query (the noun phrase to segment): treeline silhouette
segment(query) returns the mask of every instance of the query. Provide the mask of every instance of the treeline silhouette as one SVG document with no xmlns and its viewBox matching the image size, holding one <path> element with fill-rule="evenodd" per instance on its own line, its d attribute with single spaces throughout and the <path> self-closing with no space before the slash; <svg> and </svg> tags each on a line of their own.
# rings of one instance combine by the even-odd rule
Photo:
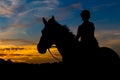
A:
<svg viewBox="0 0 120 80">
<path fill-rule="evenodd" d="M 23 70 L 26 71 L 41 71 L 45 69 L 49 70 L 52 69 L 58 68 L 62 68 L 63 65 L 62 62 L 46 63 L 36 64 L 35 64 L 24 62 L 12 62 L 11 59 L 6 60 L 2 59 L 0 59 L 0 70 L 1 68 L 9 71 L 9 70 L 13 70 L 13 69 L 17 71 L 21 71 L 21 68 L 23 72 Z"/>
<path fill-rule="evenodd" d="M 110 70 L 111 71 L 119 71 L 119 66 L 96 66 L 98 67 L 89 65 L 85 66 L 82 66 L 84 65 L 77 63 L 80 64 L 76 66 L 71 64 L 71 67 L 70 65 L 68 66 L 65 65 L 61 62 L 48 63 L 36 64 L 31 64 L 23 62 L 12 62 L 9 58 L 7 61 L 3 59 L 0 59 L 0 72 L 3 73 L 10 74 L 8 75 L 17 74 L 19 76 L 27 75 L 30 74 L 31 76 L 35 75 L 37 76 L 38 74 L 40 79 L 43 76 L 41 75 L 46 76 L 44 75 L 48 76 L 47 75 L 51 76 L 55 75 L 54 76 L 56 75 L 60 77 L 62 77 L 66 74 L 68 74 L 72 76 L 74 76 L 80 78 L 76 75 L 80 74 L 85 75 L 89 75 L 89 73 L 92 73 L 90 72 L 94 73 L 94 72 L 98 73 L 103 72 L 101 73 L 106 72 Z M 87 74 L 83 74 L 83 73 L 87 73 Z"/>
</svg>

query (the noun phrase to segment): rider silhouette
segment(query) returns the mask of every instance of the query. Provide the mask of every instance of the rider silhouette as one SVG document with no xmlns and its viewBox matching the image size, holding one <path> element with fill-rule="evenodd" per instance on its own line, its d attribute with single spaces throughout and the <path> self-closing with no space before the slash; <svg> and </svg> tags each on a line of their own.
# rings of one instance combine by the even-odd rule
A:
<svg viewBox="0 0 120 80">
<path fill-rule="evenodd" d="M 83 22 L 78 28 L 77 35 L 76 34 L 76 38 L 78 41 L 80 37 L 80 40 L 81 38 L 80 43 L 82 47 L 83 48 L 87 49 L 91 49 L 98 48 L 98 43 L 94 35 L 95 28 L 93 23 L 91 22 L 89 22 L 90 14 L 91 13 L 87 10 L 83 10 L 80 15 L 81 15 Z"/>
</svg>

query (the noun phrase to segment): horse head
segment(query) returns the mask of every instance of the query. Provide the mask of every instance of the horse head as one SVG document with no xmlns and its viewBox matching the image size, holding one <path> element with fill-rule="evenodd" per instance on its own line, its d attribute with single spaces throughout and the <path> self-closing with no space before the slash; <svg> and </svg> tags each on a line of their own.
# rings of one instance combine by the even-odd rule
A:
<svg viewBox="0 0 120 80">
<path fill-rule="evenodd" d="M 57 23 L 54 18 L 54 16 L 51 16 L 53 17 L 48 20 L 48 22 L 44 17 L 43 19 L 44 27 L 42 31 L 41 30 L 42 35 L 39 42 L 37 46 L 37 48 L 39 52 L 40 53 L 44 53 L 42 54 L 46 53 L 46 50 L 50 48 L 55 42 L 55 37 L 56 39 L 55 35 L 56 37 L 56 31 L 55 27 L 57 24 Z"/>
</svg>

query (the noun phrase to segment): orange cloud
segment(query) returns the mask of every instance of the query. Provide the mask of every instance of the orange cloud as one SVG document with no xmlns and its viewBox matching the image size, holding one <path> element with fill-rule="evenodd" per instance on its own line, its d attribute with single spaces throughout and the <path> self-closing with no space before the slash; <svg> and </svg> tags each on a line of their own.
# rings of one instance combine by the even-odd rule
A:
<svg viewBox="0 0 120 80">
<path fill-rule="evenodd" d="M 37 45 L 32 45 L 22 46 L 9 46 L 5 45 L 7 46 L 0 46 L 0 58 L 1 58 L 5 60 L 11 59 L 11 61 L 16 62 L 23 62 L 35 64 L 47 63 L 50 62 L 48 63 L 59 62 L 57 60 L 53 58 L 49 52 L 47 50 L 46 54 L 42 54 L 38 53 L 36 46 Z M 62 58 L 57 49 L 54 47 L 55 48 L 51 48 L 50 50 L 54 56 L 55 57 L 60 60 L 61 62 Z M 20 48 L 20 47 L 25 49 L 19 50 L 12 50 L 13 47 L 16 48 Z M 8 50 L 6 50 L 6 48 L 11 48 Z M 2 51 L 2 49 L 5 49 L 5 51 Z"/>
</svg>

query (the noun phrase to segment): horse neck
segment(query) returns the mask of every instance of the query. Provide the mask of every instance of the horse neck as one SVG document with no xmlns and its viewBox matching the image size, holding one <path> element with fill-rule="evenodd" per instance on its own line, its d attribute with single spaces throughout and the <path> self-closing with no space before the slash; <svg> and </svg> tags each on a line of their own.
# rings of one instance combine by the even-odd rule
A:
<svg viewBox="0 0 120 80">
<path fill-rule="evenodd" d="M 58 50 L 61 54 L 72 53 L 76 51 L 75 49 L 77 49 L 78 45 L 79 42 L 75 39 L 73 34 L 69 32 L 65 34 L 61 34 L 59 37 L 58 39 L 57 37 L 56 46 Z"/>
</svg>

